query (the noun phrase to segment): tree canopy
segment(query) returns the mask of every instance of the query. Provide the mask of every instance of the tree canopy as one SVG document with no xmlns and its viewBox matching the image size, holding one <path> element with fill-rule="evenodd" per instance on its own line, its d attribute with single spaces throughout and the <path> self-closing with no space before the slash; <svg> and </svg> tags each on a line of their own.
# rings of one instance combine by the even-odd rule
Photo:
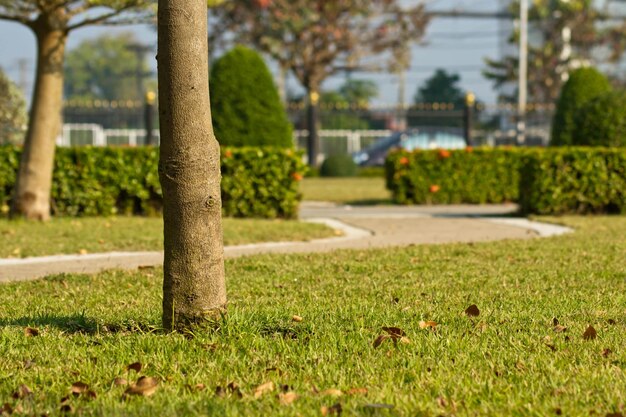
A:
<svg viewBox="0 0 626 417">
<path fill-rule="evenodd" d="M 106 35 L 84 41 L 76 47 L 68 52 L 65 64 L 65 76 L 64 93 L 66 99 L 84 99 L 91 100 L 95 99 L 112 100 L 143 100 L 143 90 L 142 85 L 145 77 L 155 87 L 155 82 L 144 54 L 136 52 L 140 46 L 132 33 L 123 33 L 116 35 Z"/>
<path fill-rule="evenodd" d="M 20 143 L 23 141 L 26 128 L 27 120 L 26 108 L 24 99 L 22 93 L 12 81 L 8 78 L 4 72 L 0 70 L 0 144 L 13 143 Z"/>
</svg>

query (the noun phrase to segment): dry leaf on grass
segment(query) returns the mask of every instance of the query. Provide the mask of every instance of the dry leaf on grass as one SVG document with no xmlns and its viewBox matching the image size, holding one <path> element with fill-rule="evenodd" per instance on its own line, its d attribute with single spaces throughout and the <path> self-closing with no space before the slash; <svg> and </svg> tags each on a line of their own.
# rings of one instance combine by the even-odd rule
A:
<svg viewBox="0 0 626 417">
<path fill-rule="evenodd" d="M 77 396 L 88 391 L 90 386 L 84 383 L 79 381 L 72 384 L 71 389 L 71 393 L 75 396 Z"/>
<path fill-rule="evenodd" d="M 142 370 L 143 367 L 141 363 L 139 362 L 135 362 L 131 364 L 129 364 L 126 368 L 127 372 L 128 371 L 132 370 L 138 373 Z"/>
<path fill-rule="evenodd" d="M 343 409 L 340 403 L 337 403 L 331 406 L 322 406 L 320 410 L 322 415 L 322 416 L 335 415 L 341 415 Z"/>
<path fill-rule="evenodd" d="M 590 325 L 585 331 L 583 335 L 583 339 L 586 340 L 591 340 L 596 338 L 597 336 L 597 331 Z"/>
<path fill-rule="evenodd" d="M 567 331 L 567 327 L 563 326 L 559 324 L 558 324 L 554 326 L 554 331 L 558 333 Z"/>
<path fill-rule="evenodd" d="M 369 389 L 361 387 L 356 387 L 358 388 L 352 388 L 346 391 L 346 394 L 349 395 L 367 394 Z"/>
<path fill-rule="evenodd" d="M 334 396 L 336 397 L 344 395 L 342 394 L 344 393 L 340 390 L 338 389 L 334 389 L 330 388 L 332 389 L 327 389 L 321 392 L 320 391 L 320 395 L 327 396 Z"/>
<path fill-rule="evenodd" d="M 254 391 L 254 398 L 257 399 L 264 395 L 266 393 L 273 391 L 275 387 L 273 381 L 269 381 L 256 387 Z"/>
<path fill-rule="evenodd" d="M 281 405 L 289 405 L 293 403 L 298 397 L 298 396 L 295 392 L 291 391 L 287 392 L 281 393 L 279 393 L 278 397 Z"/>
<path fill-rule="evenodd" d="M 432 321 L 421 321 L 419 322 L 419 326 L 421 329 L 425 329 L 429 328 L 435 330 L 438 324 L 436 322 Z"/>
<path fill-rule="evenodd" d="M 155 393 L 158 388 L 158 379 L 151 377 L 143 376 L 138 379 L 136 383 L 127 388 L 123 395 L 127 396 L 134 395 L 139 396 L 143 396 L 148 397 Z"/>
<path fill-rule="evenodd" d="M 65 404 L 60 407 L 60 412 L 63 413 L 73 413 L 73 407 L 69 404 Z"/>
<path fill-rule="evenodd" d="M 373 345 L 374 348 L 378 348 L 384 341 L 385 340 L 391 338 L 389 337 L 391 336 L 382 334 L 377 337 L 374 342 Z"/>
<path fill-rule="evenodd" d="M 476 317 L 480 315 L 480 311 L 477 305 L 474 304 L 470 306 L 465 310 L 465 314 L 469 317 Z"/>
<path fill-rule="evenodd" d="M 602 356 L 606 358 L 607 357 L 612 353 L 612 350 L 608 348 L 605 348 L 602 353 Z"/>
<path fill-rule="evenodd" d="M 117 377 L 116 377 L 113 382 L 113 384 L 117 386 L 122 385 L 127 385 L 128 383 L 128 382 L 125 378 Z"/>
<path fill-rule="evenodd" d="M 12 395 L 13 400 L 14 399 L 22 399 L 32 395 L 33 391 L 27 386 L 23 384 L 18 387 L 18 388 Z"/>
<path fill-rule="evenodd" d="M 34 337 L 39 335 L 39 330 L 35 328 L 27 327 L 24 330 L 24 335 L 27 337 Z"/>
</svg>

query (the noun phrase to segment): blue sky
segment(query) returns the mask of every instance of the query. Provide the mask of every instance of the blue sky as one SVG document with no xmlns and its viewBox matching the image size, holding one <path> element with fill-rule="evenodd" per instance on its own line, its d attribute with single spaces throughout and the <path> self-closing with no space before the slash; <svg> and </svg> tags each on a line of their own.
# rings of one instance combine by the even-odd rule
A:
<svg viewBox="0 0 626 417">
<path fill-rule="evenodd" d="M 491 84 L 481 76 L 485 57 L 498 58 L 501 52 L 500 43 L 503 31 L 502 22 L 494 19 L 461 19 L 437 18 L 431 22 L 425 38 L 427 45 L 414 47 L 411 68 L 407 75 L 406 99 L 411 101 L 417 87 L 438 68 L 444 68 L 460 74 L 462 87 L 475 93 L 481 101 L 494 103 L 496 95 Z M 18 60 L 27 59 L 29 69 L 28 83 L 32 84 L 35 55 L 35 39 L 28 29 L 18 24 L 0 20 L 0 65 L 15 82 L 19 80 Z M 79 29 L 71 34 L 69 40 L 69 50 L 85 39 L 96 37 L 105 33 L 128 31 L 134 32 L 139 40 L 148 44 L 156 44 L 156 33 L 146 26 L 131 26 L 120 28 L 100 27 Z M 467 10 L 494 11 L 501 9 L 504 0 L 427 0 L 426 5 L 433 10 L 463 9 Z M 379 104 L 392 104 L 396 102 L 398 93 L 398 85 L 394 76 L 381 73 L 353 74 L 354 78 L 372 79 L 379 85 L 380 94 L 376 101 Z M 345 76 L 339 75 L 328 80 L 323 86 L 328 89 L 335 88 L 343 82 Z M 289 84 L 291 91 L 298 91 L 300 86 L 292 79 Z M 415 0 L 404 0 L 405 5 L 415 4 Z"/>
</svg>

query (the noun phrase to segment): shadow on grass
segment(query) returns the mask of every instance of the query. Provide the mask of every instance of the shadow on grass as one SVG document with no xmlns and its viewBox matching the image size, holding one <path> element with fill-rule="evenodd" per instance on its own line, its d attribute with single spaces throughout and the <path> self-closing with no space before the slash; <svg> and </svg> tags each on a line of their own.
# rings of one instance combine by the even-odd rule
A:
<svg viewBox="0 0 626 417">
<path fill-rule="evenodd" d="M 377 199 L 365 199 L 348 201 L 342 204 L 357 206 L 371 206 L 390 205 L 394 205 L 394 204 L 391 199 L 387 198 L 381 198 Z"/>
<path fill-rule="evenodd" d="M 0 328 L 9 327 L 52 327 L 68 334 L 83 334 L 90 335 L 124 333 L 151 333 L 163 331 L 161 327 L 153 324 L 137 322 L 133 320 L 129 320 L 117 323 L 105 323 L 96 319 L 88 317 L 83 314 L 66 315 L 38 314 L 39 315 L 28 316 L 12 319 L 4 318 L 0 317 Z"/>
</svg>

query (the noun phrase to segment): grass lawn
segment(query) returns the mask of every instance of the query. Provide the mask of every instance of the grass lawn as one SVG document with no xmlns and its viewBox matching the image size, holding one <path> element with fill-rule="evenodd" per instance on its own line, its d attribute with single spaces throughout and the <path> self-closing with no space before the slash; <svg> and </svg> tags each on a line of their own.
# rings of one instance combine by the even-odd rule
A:
<svg viewBox="0 0 626 417">
<path fill-rule="evenodd" d="M 0 402 L 29 414 L 58 413 L 62 405 L 80 415 L 151 415 L 302 416 L 336 415 L 340 406 L 344 415 L 434 416 L 442 415 L 601 416 L 623 409 L 626 399 L 626 217 L 562 218 L 557 221 L 578 227 L 576 234 L 548 239 L 413 247 L 370 251 L 339 251 L 329 254 L 249 257 L 227 261 L 230 310 L 217 329 L 193 335 L 165 334 L 160 331 L 161 269 L 143 270 L 135 273 L 109 272 L 93 276 L 61 275 L 34 282 L 0 285 Z M 158 380 L 155 395 L 122 398 L 127 385 L 115 385 L 115 377 L 135 382 L 140 374 Z M 403 340 L 384 339 L 377 348 L 374 341 L 392 325 L 407 333 Z M 87 383 L 94 394 L 68 395 L 75 382 Z M 480 309 L 479 317 L 469 317 L 463 312 L 474 303 Z M 598 336 L 585 341 L 583 334 L 591 324 Z M 136 361 L 143 365 L 140 373 L 125 368 Z M 38 330 L 38 336 L 27 336 L 27 326 Z M 429 320 L 437 324 L 435 329 L 421 327 Z"/>
<path fill-rule="evenodd" d="M 103 218 L 55 218 L 47 223 L 0 220 L 0 258 L 38 256 L 65 253 L 65 254 L 125 251 L 162 250 L 163 241 L 163 224 L 161 218 L 132 217 L 117 217 Z M 332 236 L 335 232 L 324 225 L 293 221 L 238 219 L 224 219 L 223 224 L 225 245 L 232 245 L 269 241 L 300 241 Z"/>
<path fill-rule="evenodd" d="M 386 204 L 391 202 L 389 191 L 385 187 L 385 182 L 384 178 L 358 178 L 306 178 L 302 181 L 301 188 L 304 200 L 319 201 L 326 201 L 350 204 Z"/>
</svg>

